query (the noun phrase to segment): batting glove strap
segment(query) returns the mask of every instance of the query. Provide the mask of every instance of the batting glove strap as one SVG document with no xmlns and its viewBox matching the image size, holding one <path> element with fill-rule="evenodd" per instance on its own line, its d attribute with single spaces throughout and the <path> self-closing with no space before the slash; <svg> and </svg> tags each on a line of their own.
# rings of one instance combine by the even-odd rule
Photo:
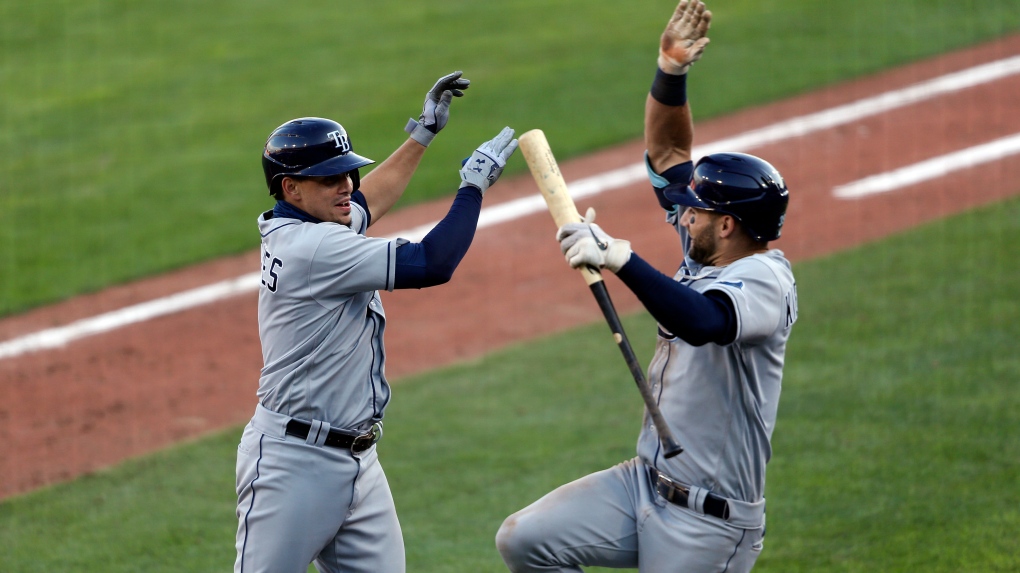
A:
<svg viewBox="0 0 1020 573">
<path fill-rule="evenodd" d="M 626 240 L 614 239 L 609 244 L 605 252 L 604 262 L 604 268 L 608 269 L 614 273 L 616 273 L 629 261 L 632 251 L 630 242 Z"/>
<path fill-rule="evenodd" d="M 476 150 L 467 160 L 465 160 L 460 171 L 460 175 L 462 182 L 461 187 L 468 185 L 474 186 L 483 192 L 497 180 L 501 173 L 505 164 L 501 165 L 498 160 L 480 150 Z"/>
<path fill-rule="evenodd" d="M 658 68 L 661 71 L 665 74 L 675 76 L 681 76 L 686 75 L 692 64 L 682 64 L 660 52 L 657 62 Z"/>
<path fill-rule="evenodd" d="M 422 146 L 427 147 L 436 136 L 436 132 L 431 131 L 417 120 L 410 118 L 404 129 L 410 136 L 410 138 L 422 145 Z"/>
</svg>

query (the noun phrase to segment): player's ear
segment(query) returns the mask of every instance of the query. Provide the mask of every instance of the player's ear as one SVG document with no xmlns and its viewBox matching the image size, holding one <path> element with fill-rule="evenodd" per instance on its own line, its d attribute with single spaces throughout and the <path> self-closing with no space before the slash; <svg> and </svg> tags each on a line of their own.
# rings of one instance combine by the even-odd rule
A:
<svg viewBox="0 0 1020 573">
<path fill-rule="evenodd" d="M 737 229 L 738 224 L 733 216 L 726 214 L 722 214 L 719 218 L 717 230 L 721 238 L 726 238 L 731 236 Z"/>
<path fill-rule="evenodd" d="M 280 186 L 283 192 L 283 197 L 299 197 L 300 193 L 298 189 L 296 180 L 290 177 L 283 177 L 280 182 Z"/>
</svg>

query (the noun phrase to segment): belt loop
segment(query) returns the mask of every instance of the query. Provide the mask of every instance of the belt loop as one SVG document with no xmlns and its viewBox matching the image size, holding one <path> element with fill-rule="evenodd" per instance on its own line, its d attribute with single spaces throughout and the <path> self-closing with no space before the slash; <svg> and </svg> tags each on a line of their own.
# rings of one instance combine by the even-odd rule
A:
<svg viewBox="0 0 1020 573">
<path fill-rule="evenodd" d="M 268 409 L 260 403 L 256 405 L 256 410 L 252 420 L 252 426 L 264 434 L 268 435 L 281 439 L 285 438 L 286 434 L 286 426 L 291 418 Z"/>
<path fill-rule="evenodd" d="M 689 489 L 687 502 L 688 508 L 698 513 L 703 515 L 705 514 L 704 503 L 710 490 L 692 485 Z"/>
<path fill-rule="evenodd" d="M 310 429 L 305 441 L 308 444 L 318 446 L 320 447 L 324 445 L 330 430 L 330 425 L 325 422 L 317 420 L 312 420 Z"/>
</svg>

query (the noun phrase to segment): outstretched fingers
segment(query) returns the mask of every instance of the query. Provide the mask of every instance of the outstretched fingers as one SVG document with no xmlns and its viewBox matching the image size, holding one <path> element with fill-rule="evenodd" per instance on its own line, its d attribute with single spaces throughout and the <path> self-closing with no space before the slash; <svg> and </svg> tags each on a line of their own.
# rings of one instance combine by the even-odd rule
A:
<svg viewBox="0 0 1020 573">
<path fill-rule="evenodd" d="M 517 140 L 513 139 L 514 131 L 511 127 L 504 127 L 497 136 L 485 144 L 487 151 L 492 154 L 505 160 L 510 156 L 517 147 Z"/>
<path fill-rule="evenodd" d="M 697 0 L 681 0 L 660 39 L 660 67 L 668 73 L 680 74 L 685 73 L 689 65 L 700 59 L 709 40 L 706 36 L 711 24 L 712 13 L 706 9 L 704 2 Z"/>
<path fill-rule="evenodd" d="M 518 146 L 518 139 L 512 139 L 506 146 L 501 153 L 501 159 L 503 162 L 505 164 L 516 150 L 517 150 Z"/>
<path fill-rule="evenodd" d="M 707 10 L 704 3 L 700 1 L 694 2 L 681 2 L 669 23 L 663 35 L 663 41 L 680 42 L 686 45 L 690 45 L 704 37 L 707 33 L 711 20 L 711 12 Z"/>
<path fill-rule="evenodd" d="M 448 92 L 454 97 L 460 97 L 464 95 L 463 90 L 468 88 L 470 84 L 470 80 L 461 77 L 463 73 L 462 71 L 455 71 L 440 78 L 429 92 L 430 97 L 437 101 Z"/>
</svg>

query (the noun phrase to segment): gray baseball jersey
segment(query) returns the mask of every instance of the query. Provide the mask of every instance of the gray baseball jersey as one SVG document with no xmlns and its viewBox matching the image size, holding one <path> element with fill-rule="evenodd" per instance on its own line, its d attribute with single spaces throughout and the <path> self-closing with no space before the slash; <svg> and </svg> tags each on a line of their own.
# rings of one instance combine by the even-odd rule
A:
<svg viewBox="0 0 1020 573">
<path fill-rule="evenodd" d="M 333 223 L 307 223 L 295 219 L 260 216 L 258 223 L 262 239 L 262 278 L 258 309 L 264 364 L 259 381 L 257 411 L 243 433 L 238 450 L 236 477 L 238 526 L 236 572 L 304 572 L 313 559 L 320 571 L 401 572 L 405 569 L 403 542 L 390 490 L 373 445 L 362 452 L 325 446 L 330 429 L 364 430 L 382 418 L 391 393 L 384 374 L 385 353 L 383 346 L 385 315 L 377 290 L 394 288 L 395 249 L 403 241 L 364 237 L 368 218 L 363 208 L 352 200 L 351 227 Z M 294 421 L 309 424 L 306 439 L 288 434 L 288 424 Z"/>
<path fill-rule="evenodd" d="M 646 462 L 679 481 L 705 488 L 725 497 L 756 504 L 764 497 L 765 467 L 771 455 L 770 441 L 776 419 L 787 339 L 797 316 L 796 288 L 790 265 L 781 251 L 775 249 L 746 257 L 724 267 L 704 267 L 686 258 L 674 278 L 698 292 L 719 291 L 730 297 L 737 320 L 737 337 L 733 344 L 692 346 L 660 327 L 655 353 L 648 369 L 648 380 L 659 399 L 660 410 L 685 450 L 680 456 L 664 460 L 655 429 L 647 418 L 638 441 L 638 453 Z M 666 217 L 677 230 L 686 253 L 690 241 L 685 228 L 679 225 L 679 211 L 673 210 Z"/>
<path fill-rule="evenodd" d="M 360 205 L 352 202 L 352 222 L 350 228 L 336 223 L 305 223 L 292 219 L 258 219 L 262 242 L 262 279 L 258 311 L 264 363 L 258 389 L 259 402 L 268 409 L 296 418 L 322 420 L 340 428 L 360 428 L 381 417 L 391 394 L 384 375 L 383 333 L 386 317 L 377 290 L 393 288 L 396 241 L 364 236 L 367 218 Z"/>
</svg>

